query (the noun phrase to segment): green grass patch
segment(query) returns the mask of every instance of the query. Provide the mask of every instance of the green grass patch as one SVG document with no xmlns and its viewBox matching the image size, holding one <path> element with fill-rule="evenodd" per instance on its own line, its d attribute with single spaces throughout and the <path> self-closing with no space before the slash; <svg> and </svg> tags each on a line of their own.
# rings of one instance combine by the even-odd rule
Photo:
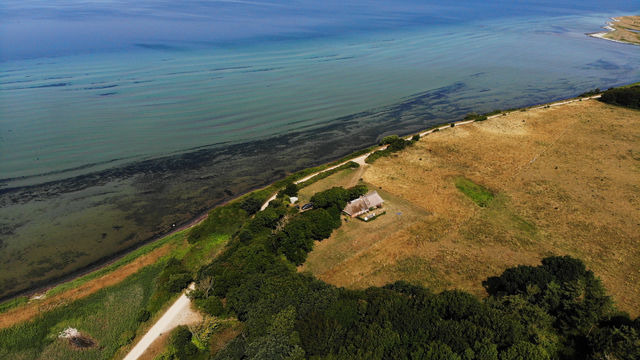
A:
<svg viewBox="0 0 640 360">
<path fill-rule="evenodd" d="M 462 177 L 455 178 L 455 186 L 464 194 L 480 207 L 487 207 L 491 201 L 494 197 L 493 193 L 487 189 L 477 184 L 466 178 Z"/>
<path fill-rule="evenodd" d="M 234 202 L 214 209 L 210 212 L 208 217 L 201 223 L 190 230 L 188 237 L 188 241 L 191 243 L 196 243 L 205 239 L 211 236 L 220 235 L 232 235 L 239 230 L 242 225 L 249 217 L 246 211 L 240 208 L 239 202 Z"/>
<path fill-rule="evenodd" d="M 154 291 L 154 280 L 162 269 L 162 262 L 144 268 L 117 285 L 103 289 L 85 298 L 42 314 L 35 319 L 0 331 L 0 359 L 111 359 L 119 348 L 130 343 L 138 327 L 137 314 L 147 306 Z M 95 340 L 96 347 L 80 350 L 72 348 L 66 339 L 58 339 L 58 334 L 69 326 L 78 329 L 82 334 Z"/>
<path fill-rule="evenodd" d="M 210 234 L 203 240 L 187 248 L 181 253 L 176 253 L 176 258 L 181 259 L 186 268 L 195 273 L 201 265 L 212 260 L 213 256 L 224 246 L 231 237 L 229 234 Z"/>
<path fill-rule="evenodd" d="M 27 303 L 29 298 L 25 296 L 21 296 L 13 299 L 11 299 L 0 304 L 0 313 L 4 312 L 11 309 L 22 305 Z"/>
</svg>

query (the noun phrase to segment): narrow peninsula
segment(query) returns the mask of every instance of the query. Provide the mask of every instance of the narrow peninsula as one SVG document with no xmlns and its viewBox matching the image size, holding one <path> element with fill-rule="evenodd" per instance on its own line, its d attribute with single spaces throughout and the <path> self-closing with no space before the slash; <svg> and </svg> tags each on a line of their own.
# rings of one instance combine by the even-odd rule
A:
<svg viewBox="0 0 640 360">
<path fill-rule="evenodd" d="M 603 28 L 607 30 L 606 32 L 602 32 L 587 34 L 590 36 L 612 41 L 637 45 L 640 45 L 640 15 L 634 15 L 632 16 L 625 16 L 614 18 Z"/>
</svg>

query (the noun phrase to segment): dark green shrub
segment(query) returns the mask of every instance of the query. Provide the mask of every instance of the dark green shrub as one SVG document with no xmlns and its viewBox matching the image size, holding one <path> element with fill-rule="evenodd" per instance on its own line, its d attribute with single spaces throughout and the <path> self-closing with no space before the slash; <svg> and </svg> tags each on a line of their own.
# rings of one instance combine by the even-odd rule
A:
<svg viewBox="0 0 640 360">
<path fill-rule="evenodd" d="M 250 196 L 243 200 L 240 204 L 240 208 L 244 210 L 250 215 L 257 213 L 260 209 L 262 205 L 262 201 L 252 196 Z"/>
<path fill-rule="evenodd" d="M 383 146 L 384 145 L 388 145 L 392 143 L 396 142 L 400 139 L 398 135 L 390 135 L 385 137 L 380 141 L 379 145 Z"/>
<path fill-rule="evenodd" d="M 192 280 L 191 274 L 185 273 L 178 273 L 180 274 L 171 275 L 166 285 L 167 290 L 171 292 L 179 292 L 183 289 L 187 287 Z"/>
<path fill-rule="evenodd" d="M 214 316 L 220 316 L 224 314 L 224 306 L 222 302 L 219 297 L 215 296 L 209 296 L 208 298 L 200 299 L 196 300 L 196 305 L 201 309 L 207 313 Z"/>
<path fill-rule="evenodd" d="M 640 85 L 611 89 L 608 90 L 603 93 L 600 99 L 601 101 L 609 104 L 627 107 L 635 109 L 640 109 Z"/>
<path fill-rule="evenodd" d="M 416 142 L 420 140 L 420 136 L 421 135 L 418 134 L 414 135 L 411 139 L 411 141 Z"/>
<path fill-rule="evenodd" d="M 290 197 L 292 197 L 297 196 L 298 192 L 298 187 L 296 184 L 292 183 L 290 183 L 281 192 Z"/>
<path fill-rule="evenodd" d="M 170 335 L 169 340 L 169 345 L 175 349 L 175 354 L 178 359 L 183 360 L 189 359 L 196 355 L 198 351 L 197 347 L 191 342 L 192 334 L 188 328 L 188 327 L 184 325 L 180 325 L 173 330 Z"/>
<path fill-rule="evenodd" d="M 148 321 L 151 315 L 151 314 L 148 310 L 144 309 L 146 310 L 141 310 L 138 314 L 136 320 L 140 323 L 142 323 Z"/>
</svg>

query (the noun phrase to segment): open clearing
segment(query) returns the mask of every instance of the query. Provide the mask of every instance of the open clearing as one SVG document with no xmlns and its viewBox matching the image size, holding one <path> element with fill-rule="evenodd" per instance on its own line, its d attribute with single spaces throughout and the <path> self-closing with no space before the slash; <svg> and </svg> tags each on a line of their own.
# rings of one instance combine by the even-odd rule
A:
<svg viewBox="0 0 640 360">
<path fill-rule="evenodd" d="M 600 277 L 619 307 L 634 316 L 640 316 L 640 196 L 640 112 L 607 105 L 593 99 L 554 107 L 512 112 L 486 121 L 449 129 L 428 135 L 411 147 L 359 170 L 358 177 L 372 189 L 378 190 L 386 201 L 387 214 L 369 224 L 351 219 L 325 241 L 318 243 L 301 270 L 311 272 L 323 280 L 336 285 L 357 288 L 384 284 L 402 279 L 427 286 L 437 291 L 455 287 L 484 296 L 481 281 L 517 264 L 538 264 L 541 258 L 553 254 L 578 256 Z M 460 178 L 468 179 L 467 187 L 476 184 L 492 193 L 482 208 L 460 189 Z M 314 184 L 314 191 L 344 183 L 348 175 L 335 174 Z"/>
</svg>

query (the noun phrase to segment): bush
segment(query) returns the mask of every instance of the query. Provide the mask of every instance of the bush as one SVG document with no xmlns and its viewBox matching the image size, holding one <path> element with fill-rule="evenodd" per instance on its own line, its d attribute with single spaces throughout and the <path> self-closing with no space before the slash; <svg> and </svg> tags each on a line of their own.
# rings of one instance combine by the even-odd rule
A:
<svg viewBox="0 0 640 360">
<path fill-rule="evenodd" d="M 178 292 L 185 288 L 190 283 L 192 279 L 191 275 L 181 262 L 175 258 L 170 258 L 162 271 L 156 281 L 157 287 L 165 291 L 172 292 Z"/>
<path fill-rule="evenodd" d="M 412 140 L 405 140 L 395 135 L 385 137 L 381 142 L 381 145 L 387 145 L 386 149 L 375 151 L 366 158 L 365 161 L 367 163 L 372 163 L 379 158 L 388 156 L 395 152 L 400 151 L 404 149 L 408 146 L 416 142 Z"/>
<path fill-rule="evenodd" d="M 184 325 L 180 325 L 174 329 L 171 333 L 169 338 L 169 342 L 170 346 L 174 348 L 176 357 L 181 360 L 184 359 L 189 359 L 193 357 L 198 351 L 197 347 L 191 342 L 192 334 L 188 328 L 188 327 Z"/>
<path fill-rule="evenodd" d="M 252 196 L 248 196 L 244 201 L 240 203 L 240 208 L 244 210 L 250 215 L 257 213 L 260 209 L 262 205 L 262 201 Z"/>
<path fill-rule="evenodd" d="M 290 197 L 294 197 L 297 196 L 298 192 L 298 187 L 297 185 L 293 183 L 289 183 L 282 191 L 282 193 Z"/>
<path fill-rule="evenodd" d="M 632 108 L 635 109 L 640 109 L 640 85 L 636 85 L 634 86 L 610 89 L 603 93 L 600 99 L 601 101 L 609 104 Z"/>
<path fill-rule="evenodd" d="M 151 315 L 151 314 L 149 311 L 145 309 L 140 311 L 137 316 L 136 319 L 139 323 L 142 323 L 148 321 Z"/>
<path fill-rule="evenodd" d="M 421 135 L 418 134 L 414 135 L 411 139 L 411 141 L 416 142 L 420 140 L 420 136 Z"/>
<path fill-rule="evenodd" d="M 167 290 L 171 292 L 179 292 L 183 289 L 187 287 L 192 280 L 191 274 L 186 273 L 181 273 L 170 276 L 166 286 Z"/>
<path fill-rule="evenodd" d="M 219 297 L 215 296 L 210 296 L 207 298 L 201 299 L 197 299 L 195 303 L 201 309 L 207 313 L 214 316 L 219 316 L 223 315 L 225 311 L 224 306 L 222 302 Z"/>
<path fill-rule="evenodd" d="M 380 141 L 379 146 L 388 145 L 401 139 L 399 137 L 398 135 L 390 135 L 385 137 Z"/>
</svg>

